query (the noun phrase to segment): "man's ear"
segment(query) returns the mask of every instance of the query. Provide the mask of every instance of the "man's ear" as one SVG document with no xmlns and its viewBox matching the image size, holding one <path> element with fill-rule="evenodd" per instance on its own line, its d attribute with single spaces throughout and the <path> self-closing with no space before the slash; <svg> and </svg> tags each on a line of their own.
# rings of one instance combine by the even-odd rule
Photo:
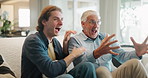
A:
<svg viewBox="0 0 148 78">
<path fill-rule="evenodd" d="M 82 22 L 81 20 L 82 29 L 84 25 L 84 24 L 83 20 Z"/>
<path fill-rule="evenodd" d="M 46 25 L 46 20 L 42 20 L 42 23 L 45 27 Z"/>
</svg>

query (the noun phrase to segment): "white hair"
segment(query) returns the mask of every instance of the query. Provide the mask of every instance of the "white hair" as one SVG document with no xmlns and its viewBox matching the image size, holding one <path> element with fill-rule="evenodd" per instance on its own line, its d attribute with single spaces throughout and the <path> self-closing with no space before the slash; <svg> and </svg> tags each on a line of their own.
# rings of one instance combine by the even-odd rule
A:
<svg viewBox="0 0 148 78">
<path fill-rule="evenodd" d="M 98 15 L 96 11 L 92 10 L 88 10 L 84 12 L 81 17 L 81 21 L 85 22 L 86 21 L 88 16 L 93 15 L 95 15 L 99 17 L 100 20 L 100 16 L 99 13 Z"/>
</svg>

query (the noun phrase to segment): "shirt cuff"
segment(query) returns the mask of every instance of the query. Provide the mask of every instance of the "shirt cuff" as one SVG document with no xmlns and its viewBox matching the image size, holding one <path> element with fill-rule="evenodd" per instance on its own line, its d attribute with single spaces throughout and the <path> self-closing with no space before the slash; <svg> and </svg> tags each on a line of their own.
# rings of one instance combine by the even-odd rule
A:
<svg viewBox="0 0 148 78">
<path fill-rule="evenodd" d="M 135 51 L 130 52 L 131 54 L 131 58 L 133 58 L 142 59 L 142 56 L 139 57 L 139 55 L 138 57 Z"/>
<path fill-rule="evenodd" d="M 92 51 L 91 53 L 87 54 L 87 60 L 94 63 L 95 61 L 96 63 L 96 59 L 95 59 Z"/>
</svg>

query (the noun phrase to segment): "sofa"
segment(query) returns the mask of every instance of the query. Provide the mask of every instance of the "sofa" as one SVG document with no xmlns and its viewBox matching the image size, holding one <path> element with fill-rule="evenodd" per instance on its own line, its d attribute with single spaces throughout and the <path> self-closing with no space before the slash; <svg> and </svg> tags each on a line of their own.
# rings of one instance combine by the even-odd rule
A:
<svg viewBox="0 0 148 78">
<path fill-rule="evenodd" d="M 24 41 L 26 37 L 13 37 L 11 38 L 0 38 L 0 53 L 3 57 L 12 70 L 15 74 L 17 78 L 20 78 L 21 74 L 20 75 L 21 71 L 21 58 L 22 46 Z M 146 70 L 148 71 L 148 54 L 147 54 L 143 56 L 142 60 L 140 60 L 143 64 Z M 72 64 L 68 67 L 67 71 L 68 71 L 73 68 L 73 64 Z M 61 36 L 57 37 L 57 38 L 61 43 L 63 38 L 64 37 L 59 37 Z"/>
<path fill-rule="evenodd" d="M 17 78 L 20 78 L 20 74 L 21 70 L 20 72 L 21 66 L 21 52 L 23 43 L 25 39 L 25 37 L 15 37 L 11 38 L 0 38 L 0 53 L 3 57 L 3 58 L 14 72 Z"/>
</svg>

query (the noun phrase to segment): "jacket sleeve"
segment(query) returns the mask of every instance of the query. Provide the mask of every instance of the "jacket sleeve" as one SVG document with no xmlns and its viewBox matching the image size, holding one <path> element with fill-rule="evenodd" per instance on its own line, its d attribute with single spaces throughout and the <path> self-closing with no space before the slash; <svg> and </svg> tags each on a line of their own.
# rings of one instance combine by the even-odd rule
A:
<svg viewBox="0 0 148 78">
<path fill-rule="evenodd" d="M 24 48 L 25 46 L 26 51 L 27 55 L 26 53 L 28 60 L 29 58 L 31 62 L 37 66 L 37 67 L 40 71 L 40 72 L 44 74 L 48 77 L 54 77 L 64 73 L 66 70 L 66 64 L 64 60 L 63 59 L 55 61 L 52 61 L 48 55 L 48 50 L 44 43 L 39 39 L 37 38 L 32 39 L 34 38 L 30 39 L 29 38 L 26 42 Z"/>
</svg>

